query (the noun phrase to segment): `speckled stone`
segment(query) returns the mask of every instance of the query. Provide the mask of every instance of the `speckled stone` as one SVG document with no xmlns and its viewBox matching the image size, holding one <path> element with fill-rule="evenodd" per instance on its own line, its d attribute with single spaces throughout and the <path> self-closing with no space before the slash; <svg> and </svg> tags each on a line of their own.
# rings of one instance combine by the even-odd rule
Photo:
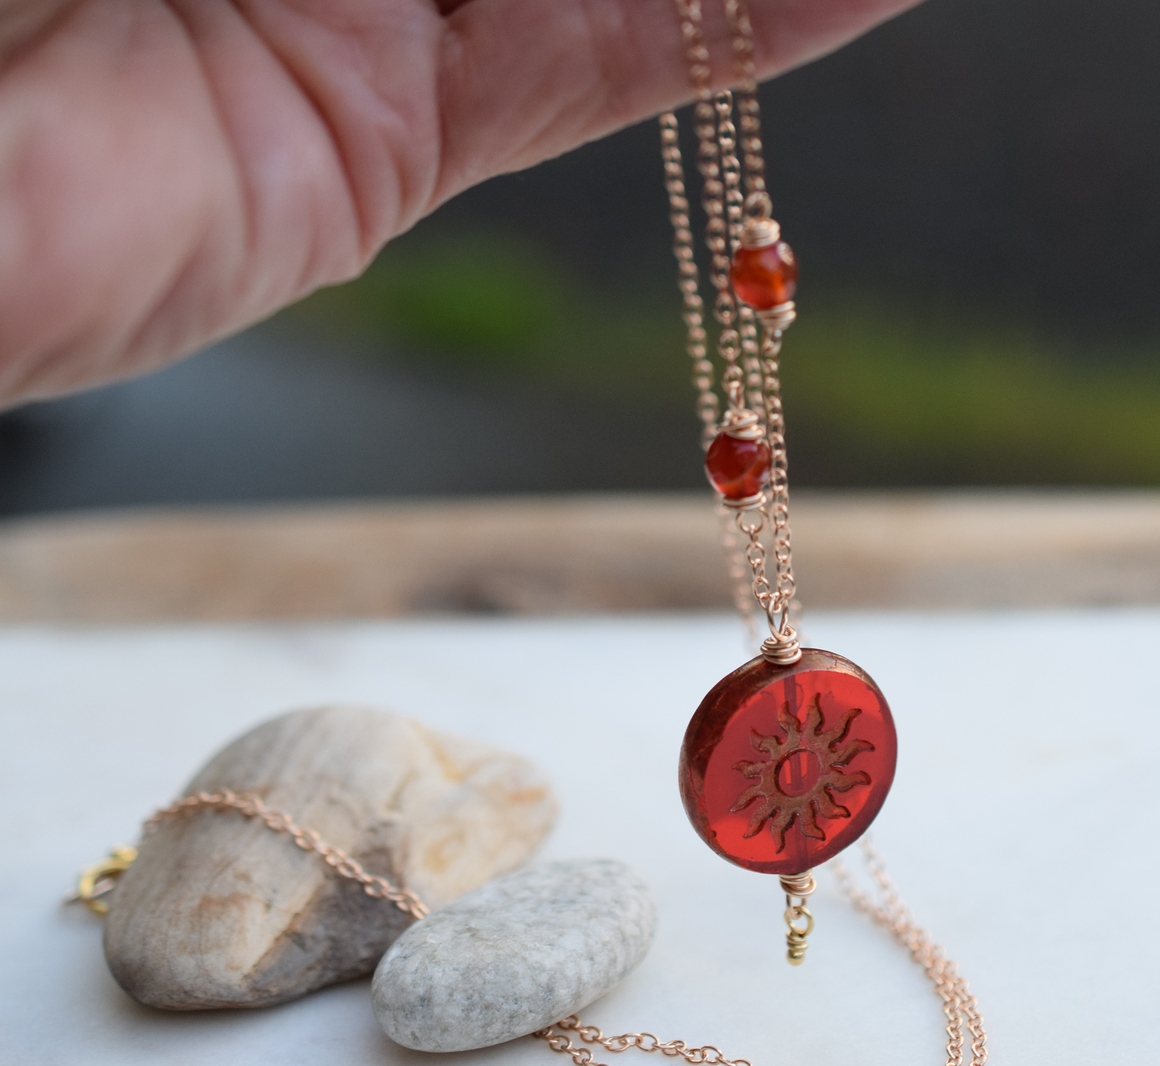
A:
<svg viewBox="0 0 1160 1066">
<path fill-rule="evenodd" d="M 454 1052 L 490 1046 L 526 1035 L 575 1013 L 610 990 L 643 960 L 655 933 L 656 909 L 647 885 L 627 865 L 611 860 L 573 860 L 542 864 L 478 888 L 406 931 L 392 946 L 376 969 L 372 987 L 373 1006 L 381 1026 L 392 1039 L 405 1047 L 430 1052 Z"/>
</svg>

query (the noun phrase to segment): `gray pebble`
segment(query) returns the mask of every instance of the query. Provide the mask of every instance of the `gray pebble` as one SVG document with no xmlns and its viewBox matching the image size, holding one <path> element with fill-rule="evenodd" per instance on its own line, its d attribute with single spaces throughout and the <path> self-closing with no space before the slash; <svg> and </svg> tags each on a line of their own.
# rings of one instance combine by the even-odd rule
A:
<svg viewBox="0 0 1160 1066">
<path fill-rule="evenodd" d="M 490 1046 L 531 1033 L 578 1011 L 610 990 L 642 961 L 654 937 L 657 912 L 647 885 L 627 865 L 611 860 L 573 860 L 542 864 L 477 888 L 409 929 L 392 945 L 375 972 L 372 990 L 374 1012 L 387 1035 L 404 1047 L 431 1052 L 454 1052 Z"/>
</svg>

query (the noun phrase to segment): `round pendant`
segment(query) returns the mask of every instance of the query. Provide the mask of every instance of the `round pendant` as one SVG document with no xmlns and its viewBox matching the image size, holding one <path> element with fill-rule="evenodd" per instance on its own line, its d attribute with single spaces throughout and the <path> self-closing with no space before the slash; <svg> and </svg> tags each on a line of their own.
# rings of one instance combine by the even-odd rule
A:
<svg viewBox="0 0 1160 1066">
<path fill-rule="evenodd" d="M 833 653 L 807 648 L 798 662 L 790 666 L 774 666 L 759 656 L 723 679 L 705 697 L 688 726 L 681 751 L 680 788 L 686 811 L 696 831 L 714 851 L 736 864 L 755 871 L 779 875 L 801 873 L 835 856 L 865 832 L 883 804 L 894 776 L 898 741 L 888 704 L 873 680 L 855 664 Z"/>
</svg>

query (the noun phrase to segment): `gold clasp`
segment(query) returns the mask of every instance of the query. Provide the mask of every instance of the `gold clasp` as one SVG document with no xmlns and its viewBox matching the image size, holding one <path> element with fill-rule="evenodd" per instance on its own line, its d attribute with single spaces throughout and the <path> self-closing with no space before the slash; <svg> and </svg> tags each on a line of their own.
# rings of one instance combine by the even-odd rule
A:
<svg viewBox="0 0 1160 1066">
<path fill-rule="evenodd" d="M 816 889 L 816 883 L 810 870 L 795 874 L 781 875 L 780 880 L 781 885 L 786 894 L 785 920 L 787 927 L 786 943 L 787 947 L 787 959 L 791 965 L 799 965 L 804 961 L 807 947 L 807 938 L 814 928 L 814 919 L 807 905 L 808 898 Z"/>
<path fill-rule="evenodd" d="M 137 856 L 137 848 L 130 846 L 120 846 L 113 849 L 107 858 L 84 869 L 79 878 L 75 894 L 69 897 L 65 902 L 82 902 L 94 913 L 104 916 L 108 910 L 108 903 L 104 898 L 114 889 L 118 879 L 132 864 Z"/>
<path fill-rule="evenodd" d="M 810 911 L 804 902 L 800 904 L 792 904 L 786 908 L 785 918 L 788 929 L 786 937 L 787 949 L 787 959 L 791 965 L 800 965 L 804 960 L 807 947 L 807 937 L 814 929 L 814 920 Z M 805 920 L 805 926 L 795 925 L 795 922 Z"/>
</svg>

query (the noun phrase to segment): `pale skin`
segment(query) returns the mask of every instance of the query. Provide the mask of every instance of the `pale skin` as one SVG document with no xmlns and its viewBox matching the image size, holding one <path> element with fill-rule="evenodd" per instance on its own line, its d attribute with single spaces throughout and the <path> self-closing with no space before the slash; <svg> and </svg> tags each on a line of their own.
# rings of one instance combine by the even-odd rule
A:
<svg viewBox="0 0 1160 1066">
<path fill-rule="evenodd" d="M 381 246 L 460 191 L 490 176 L 524 168 L 687 100 L 690 94 L 673 0 L 71 0 L 0 0 L 0 405 L 65 392 L 159 367 L 262 318 L 316 288 L 358 275 Z M 918 0 L 749 0 L 763 79 L 832 50 Z M 729 78 L 729 36 L 719 0 L 701 0 L 716 81 Z"/>
</svg>

